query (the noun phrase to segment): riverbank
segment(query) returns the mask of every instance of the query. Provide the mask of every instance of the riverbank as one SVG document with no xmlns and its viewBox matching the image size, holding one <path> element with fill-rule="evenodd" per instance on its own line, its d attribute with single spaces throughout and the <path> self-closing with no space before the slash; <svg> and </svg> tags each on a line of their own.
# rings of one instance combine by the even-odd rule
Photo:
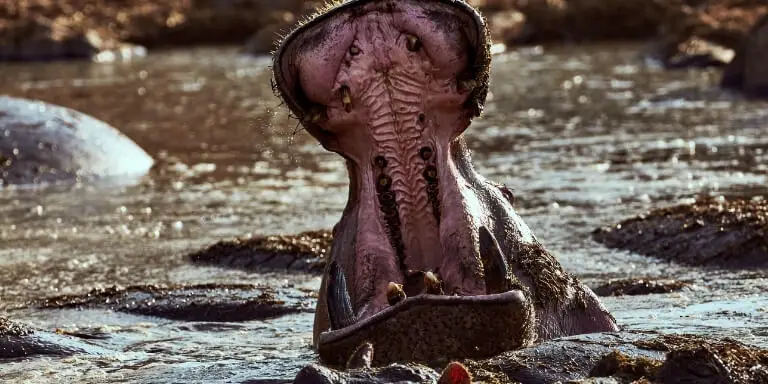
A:
<svg viewBox="0 0 768 384">
<path fill-rule="evenodd" d="M 25 60 L 90 57 L 99 52 L 120 50 L 133 45 L 150 48 L 211 44 L 246 44 L 248 52 L 269 53 L 273 41 L 324 2 L 311 0 L 272 1 L 266 0 L 167 0 L 153 1 L 24 0 L 0 4 L 0 60 Z M 768 5 L 758 0 L 640 0 L 631 2 L 619 0 L 469 0 L 488 18 L 494 41 L 510 46 L 559 42 L 594 42 L 612 40 L 641 40 L 656 39 L 668 50 L 694 37 L 733 49 L 739 46 L 749 30 L 768 9 Z"/>
</svg>

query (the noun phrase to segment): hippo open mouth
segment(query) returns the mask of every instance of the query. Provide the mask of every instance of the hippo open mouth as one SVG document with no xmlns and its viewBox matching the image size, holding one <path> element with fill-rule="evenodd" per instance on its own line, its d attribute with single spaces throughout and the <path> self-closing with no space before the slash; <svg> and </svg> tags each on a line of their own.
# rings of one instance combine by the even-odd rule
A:
<svg viewBox="0 0 768 384">
<path fill-rule="evenodd" d="M 561 269 L 558 261 L 542 248 L 512 207 L 510 191 L 485 179 L 474 171 L 462 134 L 480 113 L 488 90 L 490 61 L 488 32 L 483 18 L 474 8 L 459 0 L 358 0 L 332 5 L 285 37 L 274 57 L 275 88 L 304 126 L 324 147 L 345 157 L 350 178 L 349 201 L 335 230 L 332 251 L 320 291 L 313 339 L 323 361 L 340 364 L 364 341 L 371 341 L 376 349 L 374 364 L 403 360 L 428 361 L 442 357 L 480 357 L 531 344 L 535 339 L 578 333 L 617 329 L 613 320 L 590 291 Z"/>
</svg>

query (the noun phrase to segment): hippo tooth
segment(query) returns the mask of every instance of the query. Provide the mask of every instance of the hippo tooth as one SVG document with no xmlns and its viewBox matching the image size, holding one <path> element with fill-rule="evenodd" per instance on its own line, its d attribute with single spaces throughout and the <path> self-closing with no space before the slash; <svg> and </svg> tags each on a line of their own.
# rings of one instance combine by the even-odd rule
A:
<svg viewBox="0 0 768 384">
<path fill-rule="evenodd" d="M 450 362 L 443 371 L 439 380 L 438 379 L 438 384 L 469 384 L 472 382 L 472 378 L 468 370 L 465 366 L 460 363 L 456 362 Z"/>
<path fill-rule="evenodd" d="M 443 295 L 444 293 L 442 283 L 433 272 L 429 271 L 424 273 L 424 281 L 425 293 L 430 294 Z"/>
<path fill-rule="evenodd" d="M 393 282 L 389 282 L 387 288 L 387 299 L 389 304 L 394 305 L 406 299 L 407 297 L 403 289 L 402 284 L 395 283 Z"/>
<path fill-rule="evenodd" d="M 346 367 L 348 369 L 366 369 L 371 368 L 372 362 L 373 360 L 374 348 L 372 343 L 366 341 L 359 345 L 355 351 L 351 355 L 347 362 Z"/>
<path fill-rule="evenodd" d="M 480 226 L 479 231 L 480 254 L 483 262 L 487 294 L 506 292 L 510 290 L 512 284 L 508 265 L 505 256 L 493 234 L 484 226 Z"/>
<path fill-rule="evenodd" d="M 341 268 L 336 262 L 332 262 L 329 267 L 328 295 L 327 300 L 328 311 L 332 329 L 340 329 L 356 323 L 356 319 L 352 309 L 351 300 L 347 287 L 345 276 Z"/>
<path fill-rule="evenodd" d="M 411 35 L 407 35 L 407 47 L 409 51 L 413 52 L 417 52 L 421 47 L 421 42 L 419 38 L 415 36 Z"/>
<path fill-rule="evenodd" d="M 352 104 L 352 99 L 351 92 L 348 86 L 345 85 L 340 88 L 342 102 L 344 106 L 345 111 L 347 112 L 351 112 Z"/>
</svg>

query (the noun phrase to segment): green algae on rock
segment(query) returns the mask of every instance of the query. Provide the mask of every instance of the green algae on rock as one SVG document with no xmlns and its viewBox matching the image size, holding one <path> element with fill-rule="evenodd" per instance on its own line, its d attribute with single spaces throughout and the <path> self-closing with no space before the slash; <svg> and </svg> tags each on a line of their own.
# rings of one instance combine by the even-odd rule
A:
<svg viewBox="0 0 768 384">
<path fill-rule="evenodd" d="M 654 210 L 647 213 L 612 226 L 597 229 L 593 233 L 593 239 L 611 248 L 624 249 L 668 261 L 672 261 L 690 265 L 703 265 L 727 268 L 765 268 L 768 264 L 768 203 L 764 200 L 742 200 L 722 201 L 712 198 L 702 198 L 693 203 Z"/>
<path fill-rule="evenodd" d="M 105 308 L 116 311 L 186 321 L 197 321 L 234 322 L 269 319 L 292 313 L 311 311 L 309 301 L 311 294 L 298 291 L 291 293 L 266 287 L 242 284 L 235 285 L 204 284 L 200 285 L 188 285 L 170 286 L 148 285 L 132 286 L 124 288 L 114 287 L 103 289 L 95 289 L 84 295 L 69 295 L 54 297 L 42 301 L 36 304 L 43 308 L 55 309 L 74 308 Z"/>
<path fill-rule="evenodd" d="M 263 236 L 246 239 L 237 239 L 230 241 L 221 241 L 203 250 L 192 253 L 188 256 L 191 261 L 196 264 L 214 265 L 247 270 L 292 270 L 315 273 L 322 273 L 325 267 L 325 259 L 330 250 L 332 239 L 332 233 L 328 230 L 320 230 L 300 233 L 296 235 L 277 235 Z"/>
</svg>

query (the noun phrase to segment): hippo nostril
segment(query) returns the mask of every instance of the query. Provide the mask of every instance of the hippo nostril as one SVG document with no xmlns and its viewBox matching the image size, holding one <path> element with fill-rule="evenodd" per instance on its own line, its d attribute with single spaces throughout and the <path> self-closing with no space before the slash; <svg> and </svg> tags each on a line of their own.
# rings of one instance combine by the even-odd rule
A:
<svg viewBox="0 0 768 384">
<path fill-rule="evenodd" d="M 426 117 L 424 113 L 421 113 L 418 115 L 418 119 L 420 123 L 424 123 L 426 119 Z"/>
<path fill-rule="evenodd" d="M 412 52 L 416 52 L 419 51 L 422 45 L 420 39 L 417 37 L 413 35 L 407 35 L 406 37 L 406 41 L 407 49 Z"/>
<path fill-rule="evenodd" d="M 426 161 L 430 159 L 432 156 L 433 152 L 431 148 L 429 147 L 422 147 L 419 152 L 421 159 Z"/>
<path fill-rule="evenodd" d="M 347 112 L 351 112 L 352 104 L 352 99 L 351 92 L 349 87 L 345 85 L 343 85 L 340 89 L 341 96 L 341 100 L 344 106 L 345 111 Z"/>
<path fill-rule="evenodd" d="M 356 46 L 351 46 L 349 49 L 349 51 L 350 55 L 355 56 L 359 54 L 360 53 L 360 49 Z"/>
</svg>

